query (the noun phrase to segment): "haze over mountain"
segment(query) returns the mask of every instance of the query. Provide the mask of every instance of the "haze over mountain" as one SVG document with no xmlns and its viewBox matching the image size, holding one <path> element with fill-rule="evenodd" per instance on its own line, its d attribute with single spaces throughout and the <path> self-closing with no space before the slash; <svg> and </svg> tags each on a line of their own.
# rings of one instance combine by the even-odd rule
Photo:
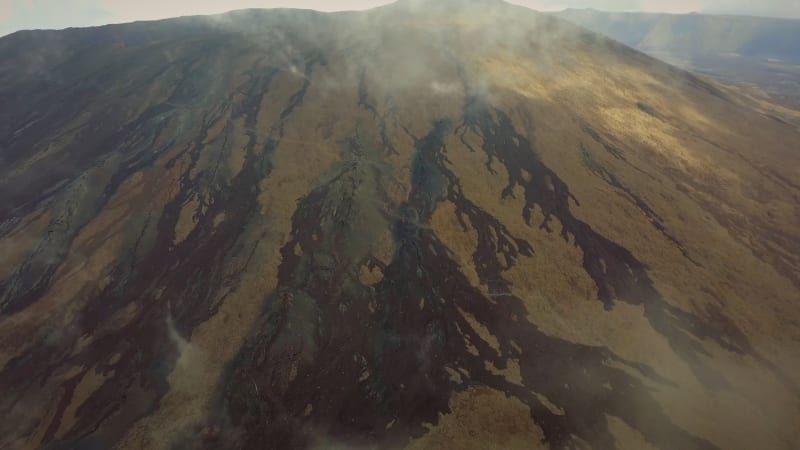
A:
<svg viewBox="0 0 800 450">
<path fill-rule="evenodd" d="M 0 37 L 19 30 L 34 29 L 59 29 L 78 26 L 88 26 L 195 15 L 219 14 L 238 9 L 261 8 L 284 8 L 309 9 L 324 11 L 343 11 L 362 10 L 389 4 L 392 0 L 229 0 L 222 2 L 211 0 L 140 0 L 133 2 L 114 0 L 4 0 L 0 5 Z M 800 5 L 794 0 L 764 0 L 757 2 L 745 0 L 522 0 L 512 0 L 516 4 L 542 11 L 559 11 L 569 8 L 582 8 L 591 7 L 599 10 L 680 13 L 700 12 L 714 14 L 731 14 L 800 19 Z"/>
<path fill-rule="evenodd" d="M 406 0 L 370 11 L 332 14 L 291 10 L 245 10 L 223 15 L 60 31 L 18 33 L 0 40 L 0 398 L 1 448 L 246 449 L 410 448 L 791 449 L 800 439 L 800 167 L 798 115 L 674 67 L 550 15 L 491 0 L 429 2 Z"/>
<path fill-rule="evenodd" d="M 778 100 L 800 109 L 800 20 L 772 18 L 689 14 L 685 15 L 634 13 L 621 13 L 573 9 L 557 13 L 561 17 L 676 65 L 708 75 L 727 83 L 757 87 Z"/>
</svg>

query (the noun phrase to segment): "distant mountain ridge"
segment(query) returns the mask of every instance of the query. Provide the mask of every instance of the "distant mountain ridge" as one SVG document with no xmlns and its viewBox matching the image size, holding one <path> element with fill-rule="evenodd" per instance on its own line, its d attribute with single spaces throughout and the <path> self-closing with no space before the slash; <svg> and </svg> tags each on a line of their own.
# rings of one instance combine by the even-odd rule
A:
<svg viewBox="0 0 800 450">
<path fill-rule="evenodd" d="M 770 95 L 774 100 L 800 109 L 800 19 L 790 19 L 738 16 L 693 14 L 668 14 L 613 12 L 584 9 L 570 9 L 555 14 L 560 17 L 683 68 L 708 75 L 726 83 L 755 87 Z"/>
<path fill-rule="evenodd" d="M 800 63 L 800 19 L 767 18 L 743 16 L 692 14 L 679 14 L 612 12 L 583 9 L 569 9 L 556 14 L 592 30 L 602 33 L 630 46 L 646 51 L 670 52 L 690 55 L 714 53 L 735 53 L 744 56 L 781 59 L 791 62 Z"/>
</svg>

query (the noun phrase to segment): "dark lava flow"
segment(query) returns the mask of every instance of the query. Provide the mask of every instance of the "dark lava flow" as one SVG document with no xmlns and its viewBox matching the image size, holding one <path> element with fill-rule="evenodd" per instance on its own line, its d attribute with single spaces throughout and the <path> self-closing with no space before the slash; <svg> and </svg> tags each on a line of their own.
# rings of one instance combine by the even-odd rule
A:
<svg viewBox="0 0 800 450">
<path fill-rule="evenodd" d="M 466 277 L 437 236 L 426 226 L 438 202 L 446 198 L 456 205 L 459 217 L 467 217 L 479 236 L 474 265 L 493 292 L 510 292 L 501 272 L 520 257 L 533 257 L 534 248 L 521 239 L 514 238 L 503 225 L 464 196 L 454 174 L 446 167 L 444 139 L 453 127 L 445 120 L 435 123 L 429 135 L 416 139 L 412 192 L 407 202 L 391 213 L 396 251 L 380 282 L 371 288 L 358 282 L 357 271 L 364 255 L 354 255 L 347 243 L 360 232 L 357 217 L 367 205 L 357 201 L 357 190 L 370 184 L 368 170 L 353 162 L 302 200 L 294 217 L 293 239 L 284 247 L 279 292 L 272 297 L 260 325 L 235 363 L 224 389 L 229 417 L 219 417 L 213 427 L 231 427 L 208 445 L 232 448 L 304 448 L 317 442 L 402 446 L 409 435 L 422 435 L 424 422 L 436 422 L 439 413 L 446 413 L 450 396 L 470 385 L 486 385 L 524 401 L 554 448 L 578 448 L 580 438 L 603 449 L 616 448 L 604 415 L 618 416 L 661 448 L 714 448 L 711 444 L 688 434 L 670 422 L 641 380 L 614 366 L 624 366 L 657 383 L 669 383 L 645 366 L 624 361 L 606 349 L 571 343 L 546 335 L 526 320 L 527 312 L 521 299 L 507 293 L 489 301 Z M 611 305 L 610 292 L 644 291 L 649 280 L 623 277 L 613 263 L 622 260 L 633 274 L 645 270 L 626 251 L 593 233 L 588 226 L 572 218 L 565 201 L 571 197 L 565 185 L 526 149 L 513 146 L 529 146 L 528 141 L 513 131 L 507 118 L 498 113 L 495 121 L 487 110 L 473 104 L 464 126 L 476 128 L 485 139 L 484 149 L 509 167 L 513 183 L 524 183 L 530 207 L 543 204 L 547 212 L 581 234 L 578 245 L 596 245 L 585 263 L 590 269 L 598 266 L 596 259 L 603 255 L 618 278 L 610 281 L 607 274 L 593 273 Z M 487 370 L 487 363 L 504 370 L 510 358 L 519 360 L 523 387 Z M 497 351 L 480 338 L 463 314 L 472 315 L 500 341 Z M 524 167 L 535 176 L 528 184 L 511 167 Z M 466 386 L 452 380 L 448 368 L 466 374 Z M 564 411 L 552 411 L 537 393 Z M 352 152 L 371 145 L 348 143 Z M 544 176 L 550 179 L 556 190 L 546 188 Z M 668 324 L 660 328 L 675 334 Z"/>
<path fill-rule="evenodd" d="M 218 412 L 208 421 L 212 434 L 190 433 L 177 447 L 240 448 L 303 448 L 329 440 L 354 445 L 401 446 L 448 410 L 451 397 L 470 386 L 487 386 L 523 401 L 553 448 L 578 448 L 582 439 L 603 450 L 616 448 L 605 416 L 617 416 L 660 448 L 711 449 L 713 445 L 680 429 L 663 413 L 646 383 L 671 384 L 648 367 L 624 360 L 607 349 L 568 342 L 547 335 L 526 319 L 528 312 L 502 274 L 523 258 L 539 257 L 531 244 L 513 235 L 503 223 L 467 198 L 447 161 L 448 152 L 469 151 L 466 147 L 446 148 L 446 137 L 476 133 L 490 162 L 503 163 L 509 177 L 504 197 L 521 187 L 526 204 L 520 213 L 527 223 L 572 240 L 584 252 L 583 267 L 597 286 L 598 297 L 609 310 L 618 301 L 643 306 L 646 318 L 709 388 L 726 389 L 726 378 L 707 365 L 701 341 L 709 339 L 731 352 L 752 356 L 775 370 L 754 352 L 744 335 L 717 309 L 708 309 L 702 319 L 672 306 L 655 289 L 645 267 L 631 252 L 606 238 L 572 215 L 570 188 L 536 156 L 533 125 L 520 134 L 507 116 L 478 97 L 470 97 L 460 119 L 436 121 L 427 135 L 415 138 L 411 193 L 404 203 L 394 205 L 387 194 L 393 175 L 385 156 L 399 152 L 388 136 L 386 120 L 370 102 L 362 78 L 358 104 L 374 115 L 376 136 L 356 128 L 342 145 L 343 158 L 298 204 L 289 241 L 282 247 L 278 291 L 263 293 L 264 313 L 217 388 Z M 107 288 L 89 288 L 75 295 L 87 301 L 73 325 L 52 334 L 0 369 L 0 386 L 13 394 L 0 400 L 0 413 L 36 400 L 37 387 L 57 371 L 72 367 L 95 368 L 108 378 L 78 409 L 76 423 L 57 439 L 61 417 L 88 368 L 75 374 L 62 386 L 63 395 L 41 441 L 44 448 L 110 448 L 136 421 L 157 409 L 180 351 L 170 337 L 170 324 L 184 337 L 215 314 L 226 294 L 234 290 L 270 226 L 258 213 L 259 183 L 272 172 L 270 157 L 283 138 L 284 126 L 304 100 L 315 68 L 326 63 L 318 53 L 305 54 L 304 78 L 261 143 L 255 129 L 259 108 L 279 69 L 257 62 L 237 90 L 240 100 L 222 89 L 230 80 L 210 75 L 224 73 L 233 45 L 199 41 L 188 59 L 171 65 L 184 69 L 140 74 L 139 83 L 174 75 L 176 87 L 164 103 L 151 107 L 123 128 L 114 127 L 122 113 L 111 108 L 95 114 L 109 116 L 74 142 L 75 165 L 54 171 L 68 181 L 34 179 L 35 196 L 18 191 L 2 193 L 3 234 L 14 224 L 6 220 L 50 199 L 70 198 L 57 211 L 43 240 L 14 275 L 0 284 L 0 313 L 6 318 L 38 300 L 45 291 L 81 229 L 99 212 L 130 174 L 152 165 L 168 149 L 178 147 L 195 169 L 203 156 L 215 155 L 217 163 L 181 180 L 179 194 L 161 211 L 147 211 L 126 225 L 127 252 L 117 263 Z M 452 201 L 461 226 L 478 232 L 473 264 L 491 298 L 472 285 L 429 224 L 438 203 Z M 244 118 L 248 138 L 242 172 L 230 177 L 220 164 L 231 152 L 234 129 L 229 121 L 218 140 L 205 144 L 212 126 L 230 107 L 231 119 Z M 608 171 L 588 158 L 589 170 L 629 197 L 670 241 L 658 215 Z M 174 232 L 182 207 L 198 198 L 197 225 L 181 243 L 174 243 Z M 388 265 L 375 258 L 369 245 L 389 229 L 395 250 Z M 3 140 L 13 159 L 36 139 L 37 126 Z M 118 328 L 102 328 L 107 318 L 123 312 L 134 304 L 136 318 Z M 486 367 L 504 369 L 517 360 L 523 385 L 515 384 Z M 481 323 L 499 342 L 496 350 L 479 336 L 467 316 Z M 372 286 L 358 278 L 363 266 L 379 269 L 383 278 Z M 624 157 L 587 125 L 583 131 L 617 157 Z M 8 421 L 0 432 L 22 427 L 30 435 L 36 424 Z M 88 334 L 95 340 L 75 353 L 75 343 Z M 99 157 L 106 148 L 121 149 L 118 159 Z M 54 110 L 24 118 L 33 121 L 63 113 Z M 65 103 L 86 93 L 77 90 L 56 100 Z M 93 175 L 73 180 L 67 176 L 87 170 Z M 533 224 L 534 209 L 539 208 L 545 220 Z M 464 383 L 453 380 L 452 371 L 460 373 Z"/>
<path fill-rule="evenodd" d="M 218 164 L 205 168 L 192 180 L 187 174 L 180 182 L 180 193 L 161 211 L 153 211 L 133 219 L 127 228 L 130 252 L 118 260 L 107 288 L 80 291 L 77 296 L 88 299 L 74 324 L 52 332 L 22 356 L 10 360 L 0 371 L 0 387 L 13 387 L 12 395 L 0 400 L 0 411 L 8 411 L 35 398 L 37 385 L 62 367 L 86 367 L 62 385 L 64 394 L 41 442 L 46 449 L 111 448 L 137 420 L 153 412 L 169 387 L 167 380 L 178 356 L 176 345 L 169 337 L 168 320 L 173 322 L 177 332 L 187 335 L 199 324 L 215 314 L 224 292 L 234 289 L 254 249 L 242 246 L 247 242 L 258 247 L 266 226 L 258 216 L 258 183 L 271 172 L 270 156 L 280 137 L 283 123 L 302 100 L 309 83 L 305 83 L 289 100 L 283 113 L 263 146 L 258 146 L 255 131 L 249 131 L 242 171 L 233 178 L 222 173 Z M 210 104 L 200 103 L 205 96 L 196 95 L 201 83 L 208 83 L 194 75 L 179 83 L 165 103 L 143 113 L 140 118 L 120 133 L 131 148 L 129 159 L 119 165 L 99 190 L 102 202 L 107 201 L 129 174 L 151 165 L 167 149 L 188 135 L 179 155 L 189 154 L 191 169 L 196 166 L 203 152 L 219 153 L 219 160 L 230 153 L 232 129 L 230 122 L 214 142 L 204 143 L 211 127 L 225 112 L 225 102 Z M 9 314 L 37 299 L 61 260 L 53 261 L 33 279 L 18 271 L 5 285 L 3 314 Z M 249 95 L 238 103 L 231 103 L 232 119 L 242 117 L 248 127 L 252 127 L 273 76 L 279 71 L 256 63 L 248 79 L 239 89 Z M 58 439 L 54 435 L 75 388 L 93 367 L 108 378 L 81 406 L 74 426 Z M 182 243 L 174 244 L 174 231 L 182 207 L 196 195 L 203 206 L 194 214 L 198 224 Z M 134 319 L 117 329 L 101 326 L 106 320 L 134 305 L 139 309 Z M 73 353 L 74 341 L 88 334 L 96 338 L 80 352 Z M 175 103 L 198 103 L 209 112 L 195 118 L 196 108 L 176 109 Z M 70 228 L 72 234 L 56 247 L 66 249 L 85 223 Z M 205 65 L 213 66 L 220 54 L 205 47 Z M 155 148 L 153 142 L 163 131 L 172 136 L 167 143 Z M 32 424 L 12 421 L 0 426 L 0 431 Z M 320 59 L 308 57 L 308 76 Z M 211 85 L 213 89 L 229 80 L 218 76 Z M 202 123 L 199 130 L 180 129 L 187 124 Z M 237 267 L 229 262 L 243 260 L 244 266 Z M 102 205 L 88 201 L 91 207 L 99 209 Z M 214 223 L 221 212 L 225 220 Z M 39 247 L 57 244 L 44 241 Z M 99 195 L 89 189 L 87 195 Z"/>
</svg>

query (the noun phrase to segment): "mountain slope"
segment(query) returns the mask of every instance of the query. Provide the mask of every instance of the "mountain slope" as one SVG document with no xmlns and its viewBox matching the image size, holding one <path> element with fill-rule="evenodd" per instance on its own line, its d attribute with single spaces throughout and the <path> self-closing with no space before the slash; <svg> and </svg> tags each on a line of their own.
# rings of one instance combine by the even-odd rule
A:
<svg viewBox="0 0 800 450">
<path fill-rule="evenodd" d="M 798 439 L 800 270 L 799 130 L 780 114 L 726 89 L 556 19 L 499 2 L 475 1 L 434 6 L 408 0 L 369 12 L 332 14 L 287 10 L 237 12 L 226 15 L 45 34 L 31 33 L 0 39 L 4 65 L 0 95 L 0 399 L 2 445 L 14 448 L 484 448 L 790 448 Z M 53 38 L 71 49 L 51 57 Z"/>
</svg>

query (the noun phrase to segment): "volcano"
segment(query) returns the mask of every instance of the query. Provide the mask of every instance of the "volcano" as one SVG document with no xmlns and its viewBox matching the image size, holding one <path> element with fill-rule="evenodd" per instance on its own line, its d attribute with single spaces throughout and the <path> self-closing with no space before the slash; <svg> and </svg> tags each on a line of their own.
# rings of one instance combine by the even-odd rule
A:
<svg viewBox="0 0 800 450">
<path fill-rule="evenodd" d="M 19 32 L 0 40 L 0 413 L 0 447 L 16 449 L 371 449 L 578 449 L 790 449 L 800 442 L 800 124 L 798 115 L 674 67 L 549 15 L 498 1 L 402 2 L 367 11 L 334 13 L 294 10 L 257 10 L 83 29 Z"/>
</svg>

